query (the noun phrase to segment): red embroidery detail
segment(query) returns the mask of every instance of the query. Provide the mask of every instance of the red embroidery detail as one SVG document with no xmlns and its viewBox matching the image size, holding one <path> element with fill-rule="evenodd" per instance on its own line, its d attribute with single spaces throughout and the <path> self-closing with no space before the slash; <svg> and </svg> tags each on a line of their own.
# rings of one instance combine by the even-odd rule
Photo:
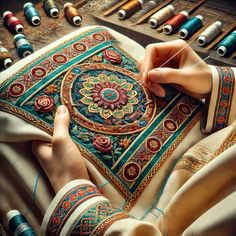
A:
<svg viewBox="0 0 236 236">
<path fill-rule="evenodd" d="M 18 82 L 17 82 L 15 83 L 14 83 L 9 86 L 9 90 L 8 90 L 10 95 L 14 97 L 18 97 L 22 95 L 25 91 L 25 87 L 22 83 Z"/>
<path fill-rule="evenodd" d="M 94 148 L 103 153 L 110 153 L 112 149 L 112 145 L 111 140 L 107 137 L 103 135 L 97 134 L 94 138 L 93 142 Z"/>
<path fill-rule="evenodd" d="M 54 102 L 53 98 L 46 95 L 41 95 L 43 96 L 40 96 L 36 98 L 34 103 L 36 111 L 44 113 L 47 113 L 53 110 L 54 108 Z"/>
<path fill-rule="evenodd" d="M 139 177 L 141 170 L 140 166 L 136 163 L 132 162 L 130 162 L 126 164 L 123 169 L 123 175 L 125 179 L 129 182 L 131 182 L 135 180 Z"/>
<path fill-rule="evenodd" d="M 62 64 L 66 63 L 68 60 L 68 59 L 65 55 L 59 54 L 55 54 L 57 55 L 53 55 L 52 59 L 55 63 Z"/>
<path fill-rule="evenodd" d="M 83 52 L 87 51 L 87 46 L 85 44 L 81 43 L 77 43 L 79 42 L 75 43 L 71 46 L 75 49 L 75 50 L 79 52 Z"/>
<path fill-rule="evenodd" d="M 94 40 L 100 41 L 103 42 L 101 41 L 106 41 L 106 39 L 102 34 L 94 33 L 92 36 Z"/>
<path fill-rule="evenodd" d="M 37 67 L 37 68 L 32 69 L 32 76 L 33 76 L 38 79 L 41 79 L 45 77 L 47 73 L 45 69 Z"/>
<path fill-rule="evenodd" d="M 191 111 L 190 107 L 185 104 L 179 104 L 178 107 L 180 112 L 183 113 L 183 114 L 188 116 L 191 115 Z"/>
<path fill-rule="evenodd" d="M 120 64 L 122 62 L 122 58 L 120 54 L 117 52 L 113 50 L 106 49 L 105 51 L 104 49 L 104 55 L 105 59 L 109 61 L 114 64 Z"/>
<path fill-rule="evenodd" d="M 166 119 L 163 124 L 164 124 L 164 128 L 168 131 L 171 132 L 175 132 L 178 128 L 177 124 L 172 120 L 168 119 Z"/>
<path fill-rule="evenodd" d="M 152 153 L 156 153 L 161 149 L 162 145 L 161 141 L 158 138 L 154 137 L 149 137 L 146 141 L 145 145 L 147 150 L 151 152 Z"/>
</svg>

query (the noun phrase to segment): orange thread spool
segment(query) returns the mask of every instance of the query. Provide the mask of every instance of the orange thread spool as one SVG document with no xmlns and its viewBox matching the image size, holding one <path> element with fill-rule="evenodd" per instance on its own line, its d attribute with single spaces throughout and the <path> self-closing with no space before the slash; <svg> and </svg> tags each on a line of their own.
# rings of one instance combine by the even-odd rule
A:
<svg viewBox="0 0 236 236">
<path fill-rule="evenodd" d="M 183 11 L 173 17 L 165 23 L 165 24 L 163 28 L 164 33 L 166 34 L 170 34 L 177 31 L 188 19 L 189 14 L 187 13 L 189 12 Z"/>
<path fill-rule="evenodd" d="M 64 13 L 68 21 L 72 24 L 76 26 L 79 26 L 80 25 L 82 20 L 82 16 L 80 15 L 78 11 L 72 3 L 65 3 L 64 6 Z"/>
<path fill-rule="evenodd" d="M 124 19 L 129 17 L 139 10 L 141 9 L 142 5 L 142 1 L 136 0 L 132 0 L 127 3 L 119 10 L 118 15 L 119 19 Z"/>
</svg>

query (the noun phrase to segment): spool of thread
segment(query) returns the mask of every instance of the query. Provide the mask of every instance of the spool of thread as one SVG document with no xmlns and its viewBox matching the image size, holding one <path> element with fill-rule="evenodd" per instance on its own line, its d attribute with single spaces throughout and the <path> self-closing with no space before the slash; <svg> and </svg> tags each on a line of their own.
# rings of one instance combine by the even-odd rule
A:
<svg viewBox="0 0 236 236">
<path fill-rule="evenodd" d="M 118 12 L 118 18 L 122 20 L 123 19 L 125 19 L 129 17 L 142 8 L 143 0 L 132 0 L 130 1 L 123 6 Z"/>
<path fill-rule="evenodd" d="M 231 54 L 235 51 L 236 51 L 236 30 L 231 33 L 218 44 L 217 48 L 217 52 L 219 56 L 227 56 Z"/>
<path fill-rule="evenodd" d="M 65 3 L 64 6 L 64 13 L 68 21 L 72 24 L 76 26 L 79 26 L 80 25 L 82 20 L 82 16 L 79 13 L 75 7 L 72 3 Z"/>
<path fill-rule="evenodd" d="M 3 45 L 1 41 L 0 42 L 0 63 L 1 67 L 3 67 L 7 69 L 9 67 L 13 64 L 13 59 L 11 54 Z"/>
<path fill-rule="evenodd" d="M 3 13 L 3 19 L 4 23 L 9 30 L 13 33 L 23 33 L 24 29 L 22 22 L 10 11 L 7 11 Z"/>
<path fill-rule="evenodd" d="M 199 15 L 196 16 L 190 19 L 180 27 L 180 29 L 178 33 L 179 33 L 180 38 L 184 39 L 191 36 L 192 34 L 202 27 L 202 24 L 203 16 Z"/>
<path fill-rule="evenodd" d="M 35 26 L 39 25 L 41 21 L 41 17 L 40 17 L 39 13 L 31 2 L 26 2 L 28 3 L 25 3 L 23 7 L 24 11 L 24 13 L 26 17 L 30 24 L 35 25 Z"/>
<path fill-rule="evenodd" d="M 170 34 L 176 32 L 188 19 L 189 15 L 187 11 L 181 11 L 180 13 L 176 15 L 166 22 L 164 27 L 163 28 L 164 33 L 166 34 Z"/>
<path fill-rule="evenodd" d="M 204 31 L 201 33 L 197 40 L 197 42 L 199 46 L 203 46 L 211 42 L 215 38 L 222 32 L 223 25 L 221 21 L 217 21 L 215 22 L 211 25 Z"/>
<path fill-rule="evenodd" d="M 34 230 L 29 224 L 24 216 L 17 210 L 12 210 L 7 213 L 7 214 L 9 229 L 11 233 L 15 236 L 36 236 L 36 234 Z"/>
<path fill-rule="evenodd" d="M 33 53 L 33 48 L 32 46 L 28 41 L 23 34 L 19 34 L 15 35 L 14 39 L 17 50 L 17 52 L 20 58 L 23 58 Z"/>
<path fill-rule="evenodd" d="M 160 10 L 151 16 L 150 21 L 149 19 L 149 23 L 152 28 L 156 28 L 159 24 L 160 25 L 169 19 L 173 16 L 174 16 L 175 7 L 173 5 L 169 5 L 165 7 Z"/>
<path fill-rule="evenodd" d="M 44 8 L 47 15 L 53 17 L 53 18 L 57 18 L 59 15 L 59 10 L 57 6 L 54 1 L 55 0 L 44 0 L 43 3 Z"/>
</svg>

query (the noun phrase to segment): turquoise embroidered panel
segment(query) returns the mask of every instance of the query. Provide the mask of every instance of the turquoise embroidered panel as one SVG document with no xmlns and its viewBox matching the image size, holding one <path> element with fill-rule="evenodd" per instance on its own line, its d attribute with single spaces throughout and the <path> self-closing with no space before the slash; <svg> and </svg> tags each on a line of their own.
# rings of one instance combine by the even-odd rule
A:
<svg viewBox="0 0 236 236">
<path fill-rule="evenodd" d="M 120 193 L 130 202 L 135 202 L 141 194 L 153 176 L 171 155 L 177 146 L 197 121 L 197 115 L 201 107 L 200 103 L 196 100 L 178 92 L 171 87 L 166 86 L 167 96 L 163 98 L 157 98 L 149 91 L 140 85 L 140 76 L 134 59 L 118 46 L 117 42 L 109 32 L 101 28 L 86 32 L 59 45 L 26 66 L 1 85 L 0 92 L 0 109 L 12 113 L 51 134 L 53 126 L 53 118 L 57 107 L 62 104 L 66 105 L 71 115 L 70 135 L 77 144 L 85 158 L 92 162 Z"/>
</svg>

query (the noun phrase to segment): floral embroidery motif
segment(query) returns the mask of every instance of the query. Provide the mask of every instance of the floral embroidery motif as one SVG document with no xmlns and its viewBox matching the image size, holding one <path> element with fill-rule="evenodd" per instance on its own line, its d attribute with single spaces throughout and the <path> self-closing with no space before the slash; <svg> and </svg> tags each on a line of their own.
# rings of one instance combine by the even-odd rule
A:
<svg viewBox="0 0 236 236">
<path fill-rule="evenodd" d="M 37 67 L 39 68 L 34 68 L 32 71 L 32 76 L 36 78 L 37 79 L 41 79 L 45 77 L 47 73 L 45 69 L 43 68 Z"/>
<path fill-rule="evenodd" d="M 161 149 L 162 145 L 161 141 L 156 137 L 149 137 L 146 141 L 146 149 L 152 153 L 156 153 Z"/>
<path fill-rule="evenodd" d="M 44 113 L 50 112 L 50 111 L 54 110 L 54 102 L 53 98 L 46 95 L 42 95 L 42 96 L 36 98 L 34 103 L 36 111 Z"/>
<path fill-rule="evenodd" d="M 234 74 L 231 68 L 227 67 L 216 67 L 219 74 L 220 79 L 219 80 L 219 90 L 217 100 L 215 113 L 213 127 L 213 131 L 216 131 L 221 129 L 227 126 L 229 117 L 230 108 L 231 106 L 235 82 Z"/>
<path fill-rule="evenodd" d="M 82 103 L 88 105 L 88 109 L 90 113 L 99 113 L 103 118 L 107 119 L 112 116 L 116 118 L 123 118 L 125 114 L 129 114 L 133 112 L 133 105 L 137 104 L 138 100 L 136 97 L 137 93 L 136 91 L 132 91 L 133 85 L 123 80 L 119 79 L 114 75 L 109 77 L 104 74 L 101 74 L 97 77 L 92 77 L 87 79 L 87 82 L 83 83 L 84 88 L 79 91 L 84 96 L 81 100 Z"/>
<path fill-rule="evenodd" d="M 66 63 L 68 60 L 68 59 L 65 55 L 61 54 L 57 54 L 53 55 L 52 59 L 55 63 L 62 64 Z"/>
<path fill-rule="evenodd" d="M 125 179 L 129 182 L 131 181 L 132 182 L 134 181 L 139 177 L 141 170 L 140 166 L 137 163 L 133 162 L 128 162 L 124 167 L 123 171 L 123 175 Z"/>
<path fill-rule="evenodd" d="M 120 64 L 122 60 L 122 58 L 120 54 L 113 50 L 106 49 L 105 51 L 104 49 L 104 55 L 105 59 L 109 61 L 114 64 Z"/>
<path fill-rule="evenodd" d="M 110 153 L 112 149 L 112 144 L 111 140 L 107 137 L 103 135 L 97 134 L 96 134 L 95 138 L 94 136 L 93 144 L 95 148 L 96 149 L 101 152 L 104 153 Z"/>
<path fill-rule="evenodd" d="M 9 86 L 9 94 L 13 97 L 18 97 L 22 95 L 25 91 L 25 87 L 24 84 L 17 82 L 12 84 Z"/>
<path fill-rule="evenodd" d="M 51 85 L 49 85 L 49 86 L 45 88 L 45 94 L 49 95 L 52 94 L 56 93 L 57 91 L 57 86 L 53 84 Z"/>
</svg>

